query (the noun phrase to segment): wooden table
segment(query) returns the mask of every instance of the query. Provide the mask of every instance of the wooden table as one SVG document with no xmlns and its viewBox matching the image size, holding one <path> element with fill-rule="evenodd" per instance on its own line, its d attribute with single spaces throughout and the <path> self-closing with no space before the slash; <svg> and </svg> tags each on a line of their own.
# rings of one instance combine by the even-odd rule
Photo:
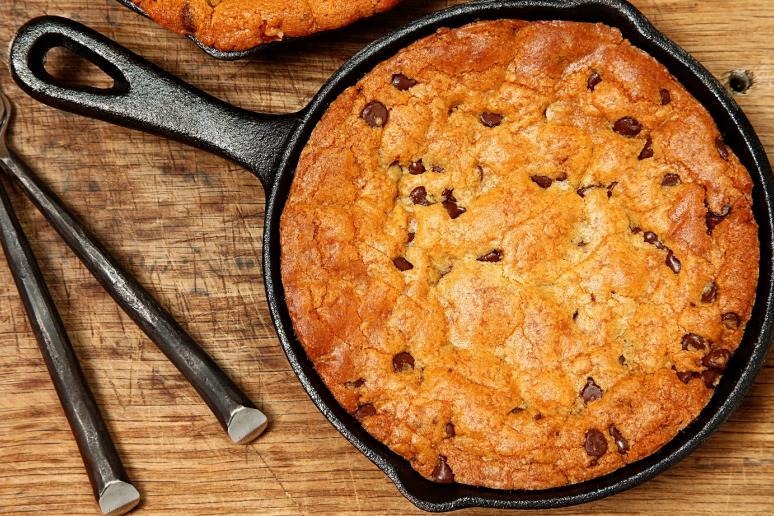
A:
<svg viewBox="0 0 774 516">
<path fill-rule="evenodd" d="M 259 181 L 235 165 L 184 145 L 60 112 L 32 101 L 11 83 L 4 54 L 0 82 L 19 110 L 10 136 L 15 149 L 82 218 L 110 249 L 185 325 L 271 418 L 270 430 L 252 446 L 232 446 L 191 387 L 113 302 L 30 204 L 15 190 L 12 196 L 128 471 L 145 497 L 140 513 L 417 513 L 380 471 L 343 439 L 314 407 L 295 378 L 277 342 L 264 298 L 260 260 L 264 202 Z M 299 109 L 338 66 L 366 43 L 422 13 L 459 2 L 410 0 L 390 14 L 239 62 L 214 62 L 191 44 L 118 6 L 113 0 L 3 0 L 0 4 L 0 47 L 6 49 L 16 28 L 35 15 L 60 14 L 85 22 L 173 73 L 227 101 L 255 110 L 285 112 Z M 86 475 L 6 266 L 2 260 L 0 278 L 0 513 L 40 512 L 97 514 Z M 695 513 L 774 512 L 774 356 L 742 406 L 705 445 L 680 464 L 645 485 L 574 511 Z M 737 96 L 770 153 L 774 156 L 774 2 L 753 0 L 640 0 L 635 2 L 663 31 L 696 56 L 719 78 L 731 69 L 750 69 L 756 81 L 747 94 Z M 63 73 L 75 74 L 79 65 L 65 61 Z"/>
</svg>

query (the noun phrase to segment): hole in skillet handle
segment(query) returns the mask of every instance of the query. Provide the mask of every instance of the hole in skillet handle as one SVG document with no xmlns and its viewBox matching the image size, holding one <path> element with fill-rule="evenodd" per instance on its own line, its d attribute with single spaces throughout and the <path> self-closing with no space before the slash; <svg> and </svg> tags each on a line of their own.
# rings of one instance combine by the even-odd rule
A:
<svg viewBox="0 0 774 516">
<path fill-rule="evenodd" d="M 65 38 L 59 34 L 50 33 L 44 36 L 31 48 L 29 58 L 29 68 L 38 79 L 66 89 L 108 96 L 126 94 L 129 90 L 129 82 L 122 72 L 113 64 L 93 50 L 77 42 Z M 88 81 L 92 81 L 98 85 L 89 85 Z M 74 69 L 78 73 L 70 74 Z"/>
<path fill-rule="evenodd" d="M 615 494 L 645 482 L 678 462 L 709 437 L 740 403 L 763 364 L 770 343 L 774 300 L 774 261 L 771 251 L 774 227 L 771 169 L 762 146 L 749 122 L 718 81 L 698 62 L 654 28 L 644 16 L 627 2 L 616 0 L 529 0 L 521 1 L 493 0 L 456 6 L 418 20 L 373 43 L 357 54 L 334 75 L 310 104 L 307 121 L 312 122 L 290 146 L 296 148 L 287 153 L 280 167 L 287 171 L 294 170 L 298 155 L 313 124 L 340 93 L 374 67 L 406 46 L 442 27 L 457 27 L 479 20 L 514 18 L 530 20 L 567 20 L 606 24 L 618 28 L 633 45 L 647 52 L 668 68 L 684 87 L 708 109 L 730 146 L 748 169 L 754 181 L 753 210 L 760 229 L 761 254 L 759 283 L 753 315 L 741 344 L 709 403 L 696 420 L 655 453 L 609 474 L 576 484 L 536 491 L 487 489 L 460 484 L 442 485 L 430 482 L 413 470 L 408 462 L 368 434 L 355 419 L 340 407 L 318 375 L 293 331 L 280 275 L 280 257 L 270 249 L 279 239 L 278 221 L 293 178 L 292 173 L 282 174 L 267 207 L 267 230 L 264 247 L 265 277 L 270 310 L 286 355 L 308 394 L 327 419 L 362 453 L 384 471 L 404 496 L 422 510 L 437 512 L 474 507 L 533 509 L 561 507 L 589 502 Z"/>
</svg>

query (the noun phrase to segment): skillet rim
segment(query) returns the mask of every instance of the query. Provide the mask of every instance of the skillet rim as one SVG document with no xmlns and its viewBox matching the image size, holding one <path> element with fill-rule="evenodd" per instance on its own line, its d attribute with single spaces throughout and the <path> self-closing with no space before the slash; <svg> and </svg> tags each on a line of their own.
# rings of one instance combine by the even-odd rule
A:
<svg viewBox="0 0 774 516">
<path fill-rule="evenodd" d="M 275 166 L 276 176 L 265 184 L 267 196 L 263 245 L 264 279 L 269 309 L 282 347 L 294 372 L 312 401 L 338 431 L 386 474 L 405 497 L 421 510 L 439 512 L 471 507 L 531 509 L 560 507 L 590 502 L 625 490 L 645 482 L 682 459 L 707 439 L 741 402 L 764 364 L 771 341 L 774 310 L 774 288 L 772 250 L 774 239 L 774 178 L 763 146 L 745 115 L 719 82 L 695 59 L 659 31 L 632 5 L 622 0 L 502 0 L 461 4 L 423 17 L 383 37 L 361 50 L 332 75 L 306 108 L 299 112 L 300 121 Z M 665 65 L 687 90 L 707 108 L 731 147 L 748 170 L 754 182 L 753 209 L 758 224 L 761 255 L 756 299 L 744 337 L 713 397 L 694 422 L 656 452 L 606 475 L 577 484 L 536 491 L 491 489 L 459 484 L 444 486 L 426 480 L 413 470 L 407 461 L 368 434 L 338 403 L 319 377 L 294 333 L 285 301 L 280 269 L 279 223 L 293 179 L 296 162 L 315 124 L 337 96 L 380 62 L 441 26 L 455 27 L 481 20 L 498 18 L 594 20 L 619 28 L 626 38 Z M 594 9 L 581 16 L 572 15 L 578 9 Z M 553 16 L 532 15 L 552 10 Z"/>
</svg>

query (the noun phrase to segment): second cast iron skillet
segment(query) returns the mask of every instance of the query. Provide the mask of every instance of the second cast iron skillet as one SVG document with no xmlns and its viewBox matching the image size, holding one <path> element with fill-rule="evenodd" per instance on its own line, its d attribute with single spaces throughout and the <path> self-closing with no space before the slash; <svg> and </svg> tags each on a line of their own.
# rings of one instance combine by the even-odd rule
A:
<svg viewBox="0 0 774 516">
<path fill-rule="evenodd" d="M 89 28 L 66 19 L 46 17 L 31 21 L 20 30 L 11 48 L 10 62 L 14 79 L 32 97 L 59 108 L 175 138 L 232 159 L 254 173 L 262 183 L 267 196 L 263 251 L 264 277 L 270 311 L 282 346 L 292 367 L 314 403 L 348 440 L 386 473 L 405 496 L 423 510 L 442 511 L 474 506 L 505 508 L 549 508 L 591 501 L 637 485 L 676 463 L 705 440 L 741 402 L 763 364 L 770 344 L 774 294 L 772 252 L 774 221 L 771 168 L 761 144 L 744 114 L 710 73 L 657 30 L 631 5 L 620 0 L 582 0 L 566 1 L 530 0 L 526 1 L 496 1 L 465 4 L 432 14 L 396 31 L 365 48 L 338 70 L 306 107 L 297 113 L 279 116 L 252 113 L 226 104 L 188 85 Z M 745 335 L 712 399 L 697 419 L 658 452 L 605 476 L 574 485 L 537 491 L 497 490 L 456 484 L 442 485 L 427 481 L 412 469 L 408 462 L 371 437 L 335 400 L 314 370 L 294 332 L 286 306 L 280 271 L 280 219 L 294 175 L 297 159 L 315 125 L 333 99 L 375 66 L 404 47 L 442 27 L 455 27 L 484 18 L 554 19 L 599 22 L 618 27 L 630 41 L 662 62 L 711 113 L 728 143 L 750 172 L 754 183 L 753 211 L 760 228 L 761 255 L 757 298 Z M 72 88 L 60 83 L 45 71 L 44 60 L 49 49 L 64 46 L 98 65 L 116 81 L 109 89 Z"/>
</svg>

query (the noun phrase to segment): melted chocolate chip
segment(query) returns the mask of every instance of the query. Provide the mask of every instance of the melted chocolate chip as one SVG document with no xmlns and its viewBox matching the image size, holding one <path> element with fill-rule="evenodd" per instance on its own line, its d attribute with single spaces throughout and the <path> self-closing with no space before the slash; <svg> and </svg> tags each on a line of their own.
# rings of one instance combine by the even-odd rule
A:
<svg viewBox="0 0 774 516">
<path fill-rule="evenodd" d="M 588 455 L 597 459 L 605 455 L 608 449 L 608 445 L 605 437 L 603 433 L 596 429 L 589 429 L 585 435 L 584 449 Z"/>
<path fill-rule="evenodd" d="M 423 174 L 426 170 L 422 160 L 410 163 L 408 170 L 411 175 L 419 175 Z"/>
<path fill-rule="evenodd" d="M 702 359 L 702 364 L 707 368 L 722 372 L 726 369 L 727 364 L 731 356 L 731 351 L 723 348 L 719 348 L 711 351 Z"/>
<path fill-rule="evenodd" d="M 623 117 L 616 121 L 613 126 L 613 129 L 615 132 L 624 136 L 631 137 L 637 136 L 642 130 L 642 126 L 639 121 L 638 121 L 632 117 Z"/>
<path fill-rule="evenodd" d="M 446 210 L 451 219 L 455 219 L 466 212 L 466 209 L 458 206 L 457 201 L 453 194 L 453 189 L 445 189 L 442 194 L 443 199 L 442 204 Z"/>
<path fill-rule="evenodd" d="M 427 197 L 427 192 L 424 186 L 419 186 L 410 191 L 409 197 L 415 205 L 429 206 L 431 204 Z"/>
<path fill-rule="evenodd" d="M 604 186 L 605 185 L 599 184 L 592 184 L 590 185 L 584 186 L 577 189 L 576 192 L 580 197 L 584 198 L 586 193 L 590 190 L 596 188 L 600 188 Z"/>
<path fill-rule="evenodd" d="M 577 247 L 584 247 L 588 245 L 588 242 L 582 240 L 577 243 Z"/>
<path fill-rule="evenodd" d="M 681 382 L 687 385 L 691 380 L 700 376 L 699 372 L 690 371 L 684 372 L 676 371 L 676 375 Z"/>
<path fill-rule="evenodd" d="M 361 378 L 358 379 L 353 381 L 346 381 L 344 385 L 349 388 L 358 388 L 362 387 L 365 383 L 365 379 Z"/>
<path fill-rule="evenodd" d="M 400 352 L 394 356 L 392 362 L 393 366 L 393 370 L 398 373 L 415 369 L 414 368 L 415 362 L 413 357 L 410 353 L 406 352 Z"/>
<path fill-rule="evenodd" d="M 661 186 L 670 187 L 679 185 L 681 183 L 681 179 L 679 175 L 674 173 L 667 173 L 664 177 L 662 181 Z"/>
<path fill-rule="evenodd" d="M 572 316 L 573 321 L 576 321 L 578 317 L 579 313 L 579 311 L 577 310 L 575 310 Z"/>
<path fill-rule="evenodd" d="M 361 112 L 361 117 L 370 127 L 382 127 L 387 123 L 389 116 L 388 109 L 380 102 L 375 100 L 368 103 Z"/>
<path fill-rule="evenodd" d="M 455 427 L 453 423 L 450 422 L 445 425 L 445 432 L 446 436 L 450 438 L 456 436 L 456 432 Z"/>
<path fill-rule="evenodd" d="M 181 19 L 182 24 L 184 29 L 186 33 L 191 34 L 196 32 L 196 26 L 195 21 L 192 14 L 190 4 L 186 3 L 182 8 Z"/>
<path fill-rule="evenodd" d="M 587 81 L 587 86 L 588 90 L 593 91 L 598 84 L 602 82 L 602 78 L 600 74 L 596 71 L 592 71 L 592 72 Z"/>
<path fill-rule="evenodd" d="M 625 365 L 626 363 L 626 359 L 624 355 L 619 355 L 618 360 L 619 364 L 621 365 Z"/>
<path fill-rule="evenodd" d="M 535 421 L 539 421 L 543 419 L 544 417 L 544 415 L 542 413 L 538 412 L 533 417 L 533 418 Z"/>
<path fill-rule="evenodd" d="M 553 180 L 550 177 L 541 175 L 532 175 L 531 180 L 539 186 L 544 189 L 549 188 L 552 184 Z"/>
<path fill-rule="evenodd" d="M 483 125 L 487 127 L 492 128 L 498 126 L 502 123 L 503 116 L 499 114 L 490 112 L 485 112 L 480 115 L 480 120 Z"/>
<path fill-rule="evenodd" d="M 646 243 L 657 246 L 662 245 L 658 237 L 654 232 L 650 231 L 645 231 L 643 234 L 643 239 Z"/>
<path fill-rule="evenodd" d="M 369 404 L 362 404 L 358 406 L 353 415 L 358 421 L 362 421 L 366 417 L 370 417 L 376 415 L 376 409 L 372 404 L 368 403 Z"/>
<path fill-rule="evenodd" d="M 588 404 L 590 402 L 597 400 L 601 398 L 603 392 L 601 388 L 596 384 L 592 377 L 588 377 L 586 385 L 583 388 L 580 393 L 581 398 L 583 399 L 584 403 Z"/>
<path fill-rule="evenodd" d="M 707 388 L 714 388 L 720 375 L 717 371 L 709 369 L 701 372 L 701 377 L 704 383 Z"/>
<path fill-rule="evenodd" d="M 399 271 L 404 272 L 413 269 L 413 264 L 403 257 L 397 257 L 392 260 L 394 265 Z"/>
<path fill-rule="evenodd" d="M 654 156 L 654 152 L 652 143 L 652 139 L 649 135 L 646 139 L 645 145 L 638 156 L 638 160 L 643 160 L 651 158 Z"/>
<path fill-rule="evenodd" d="M 741 323 L 741 318 L 738 313 L 732 312 L 728 312 L 721 315 L 721 320 L 725 327 L 733 330 L 738 329 Z"/>
<path fill-rule="evenodd" d="M 443 167 L 439 165 L 433 165 L 432 167 L 432 171 L 436 173 L 442 173 L 445 171 L 444 167 Z"/>
<path fill-rule="evenodd" d="M 406 91 L 419 83 L 414 79 L 408 77 L 401 73 L 393 74 L 391 82 L 393 86 L 397 89 L 401 91 Z"/>
<path fill-rule="evenodd" d="M 669 249 L 665 260 L 665 264 L 671 269 L 674 274 L 678 274 L 681 270 L 681 264 L 680 260 L 676 257 L 671 249 Z"/>
<path fill-rule="evenodd" d="M 708 210 L 706 215 L 705 220 L 707 228 L 707 234 L 712 235 L 713 232 L 716 226 L 720 224 L 731 212 L 731 207 L 726 205 L 721 213 L 716 213 Z"/>
<path fill-rule="evenodd" d="M 613 439 L 620 454 L 626 454 L 629 449 L 629 443 L 615 426 L 611 424 L 608 430 L 610 435 Z"/>
<path fill-rule="evenodd" d="M 495 249 L 477 258 L 477 261 L 484 262 L 495 263 L 501 261 L 503 257 L 503 251 L 500 249 Z"/>
<path fill-rule="evenodd" d="M 568 179 L 568 175 L 567 172 L 562 172 L 556 176 L 555 180 L 560 182 L 564 181 Z"/>
<path fill-rule="evenodd" d="M 730 155 L 729 150 L 722 137 L 718 136 L 715 140 L 715 145 L 718 152 L 720 156 L 723 160 L 728 161 Z"/>
<path fill-rule="evenodd" d="M 454 482 L 454 474 L 447 462 L 447 458 L 442 455 L 438 455 L 438 461 L 431 474 L 431 479 L 438 483 L 444 483 L 446 484 Z"/>
<path fill-rule="evenodd" d="M 687 350 L 689 347 L 698 350 L 702 350 L 706 349 L 707 340 L 702 337 L 694 333 L 688 333 L 683 336 L 681 343 L 683 350 Z"/>
<path fill-rule="evenodd" d="M 614 188 L 619 184 L 617 181 L 612 181 L 607 187 L 607 197 L 610 198 L 612 197 Z"/>
<path fill-rule="evenodd" d="M 701 295 L 701 301 L 704 303 L 714 303 L 717 298 L 717 285 L 714 281 L 710 281 L 704 288 Z"/>
<path fill-rule="evenodd" d="M 415 237 L 415 232 L 408 232 L 407 241 L 409 244 L 414 241 Z"/>
<path fill-rule="evenodd" d="M 630 229 L 633 234 L 637 234 L 641 232 L 642 230 L 640 227 L 636 226 L 635 227 L 631 227 Z"/>
<path fill-rule="evenodd" d="M 660 89 L 660 95 L 661 105 L 667 105 L 671 103 L 671 95 L 668 89 Z"/>
</svg>

